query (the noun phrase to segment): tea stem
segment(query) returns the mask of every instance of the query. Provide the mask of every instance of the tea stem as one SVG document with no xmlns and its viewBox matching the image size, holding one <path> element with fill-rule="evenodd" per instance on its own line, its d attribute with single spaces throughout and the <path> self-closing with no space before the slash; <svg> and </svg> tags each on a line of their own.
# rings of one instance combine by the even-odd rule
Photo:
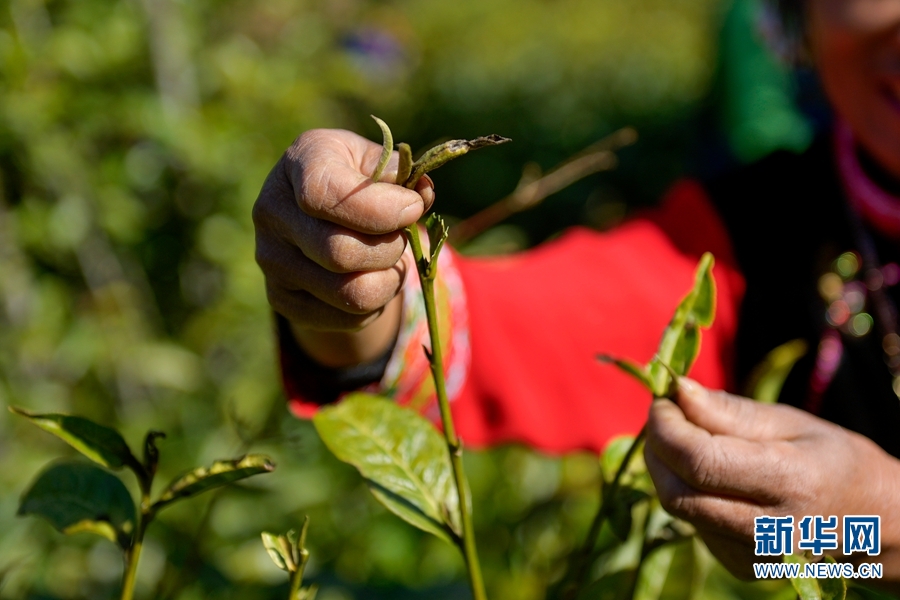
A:
<svg viewBox="0 0 900 600">
<path fill-rule="evenodd" d="M 301 587 L 303 579 L 303 574 L 302 570 L 291 573 L 290 578 L 290 591 L 289 600 L 297 600 Z"/>
<path fill-rule="evenodd" d="M 469 490 L 462 463 L 462 446 L 456 434 L 446 390 L 434 288 L 436 268 L 425 258 L 417 223 L 405 228 L 416 263 L 424 299 L 429 335 L 431 342 L 431 350 L 427 353 L 435 385 L 444 433 L 448 448 L 459 500 L 462 530 L 461 549 L 466 563 L 470 586 L 475 600 L 486 600 L 483 579 L 477 554 Z M 431 262 L 437 261 L 437 252 L 431 257 Z"/>
<path fill-rule="evenodd" d="M 570 583 L 563 588 L 562 599 L 567 600 L 573 600 L 584 583 L 597 541 L 603 525 L 611 515 L 616 497 L 621 487 L 622 478 L 627 471 L 631 461 L 646 434 L 646 426 L 644 426 L 632 442 L 610 484 L 603 495 L 600 507 L 594 518 L 584 543 L 574 560 L 571 572 Z"/>
<path fill-rule="evenodd" d="M 130 548 L 126 551 L 125 556 L 126 562 L 121 595 L 119 600 L 132 600 L 137 577 L 137 573 L 138 565 L 143 545 L 143 541 L 146 529 L 153 517 L 152 512 L 148 510 L 150 503 L 149 495 L 145 493 L 142 498 L 141 509 L 133 542 Z"/>
</svg>

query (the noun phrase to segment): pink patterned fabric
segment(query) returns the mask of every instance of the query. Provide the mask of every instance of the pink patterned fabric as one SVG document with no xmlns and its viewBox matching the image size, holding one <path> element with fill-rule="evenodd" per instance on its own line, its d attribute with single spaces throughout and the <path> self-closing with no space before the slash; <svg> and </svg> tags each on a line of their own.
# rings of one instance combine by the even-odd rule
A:
<svg viewBox="0 0 900 600">
<path fill-rule="evenodd" d="M 851 205 L 858 211 L 867 224 L 888 237 L 900 239 L 900 199 L 877 186 L 865 173 L 859 161 L 853 132 L 845 122 L 841 121 L 835 127 L 834 141 L 837 164 L 840 176 Z"/>
</svg>

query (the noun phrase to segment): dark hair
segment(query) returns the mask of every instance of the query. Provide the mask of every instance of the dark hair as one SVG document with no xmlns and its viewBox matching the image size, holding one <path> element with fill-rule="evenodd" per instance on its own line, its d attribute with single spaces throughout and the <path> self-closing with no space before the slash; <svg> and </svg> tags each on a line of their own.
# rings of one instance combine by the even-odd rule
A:
<svg viewBox="0 0 900 600">
<path fill-rule="evenodd" d="M 770 22 L 771 28 L 766 28 L 770 35 L 768 39 L 771 49 L 789 63 L 800 64 L 809 61 L 808 53 L 806 23 L 806 0 L 763 0 L 765 9 L 763 14 L 767 14 L 772 18 Z"/>
<path fill-rule="evenodd" d="M 805 0 L 771 0 L 775 4 L 780 15 L 784 32 L 798 41 L 802 41 L 804 37 L 805 4 Z"/>
</svg>

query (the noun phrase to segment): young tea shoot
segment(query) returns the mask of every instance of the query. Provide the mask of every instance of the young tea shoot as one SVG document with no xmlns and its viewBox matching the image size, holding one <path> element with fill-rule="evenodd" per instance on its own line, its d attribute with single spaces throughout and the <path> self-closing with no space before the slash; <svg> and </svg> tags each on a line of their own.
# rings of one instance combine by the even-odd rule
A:
<svg viewBox="0 0 900 600">
<path fill-rule="evenodd" d="M 302 587 L 303 576 L 309 557 L 309 551 L 305 548 L 305 544 L 309 522 L 307 515 L 299 533 L 293 529 L 284 534 L 276 534 L 265 532 L 261 533 L 262 542 L 270 557 L 278 568 L 288 573 L 290 585 L 288 600 L 315 600 L 317 593 L 317 587 L 313 585 L 306 588 Z"/>
<path fill-rule="evenodd" d="M 672 396 L 679 377 L 687 374 L 697 357 L 700 347 L 700 329 L 711 327 L 715 313 L 715 284 L 712 272 L 714 260 L 710 253 L 705 253 L 701 258 L 696 269 L 692 288 L 679 304 L 661 337 L 656 354 L 647 365 L 640 365 L 628 359 L 603 355 L 597 357 L 603 362 L 610 363 L 636 379 L 656 398 Z M 609 523 L 614 533 L 622 540 L 627 539 L 632 525 L 632 508 L 639 502 L 650 497 L 653 489 L 648 477 L 644 478 L 646 486 L 626 485 L 626 479 L 636 477 L 631 467 L 646 433 L 643 427 L 636 437 L 626 444 L 611 445 L 600 460 L 617 464 L 614 473 L 607 468 L 601 487 L 601 502 L 582 547 L 573 557 L 561 587 L 561 596 L 566 600 L 582 597 L 590 567 L 597 555 L 597 542 L 604 524 Z M 637 572 L 630 579 L 631 587 L 637 584 Z"/>
<path fill-rule="evenodd" d="M 88 532 L 104 537 L 117 544 L 126 557 L 120 600 L 129 600 L 133 598 L 139 560 L 147 527 L 164 507 L 213 489 L 259 474 L 273 471 L 275 466 L 268 457 L 258 454 L 250 454 L 239 458 L 214 462 L 211 466 L 196 468 L 172 480 L 154 501 L 150 497 L 159 458 L 156 440 L 166 436 L 157 430 L 148 432 L 143 443 L 143 460 L 138 460 L 118 431 L 81 417 L 61 414 L 37 414 L 11 407 L 11 411 L 66 442 L 93 462 L 66 460 L 54 462 L 39 474 L 21 498 L 18 514 L 41 516 L 59 531 L 65 534 Z M 124 467 L 133 472 L 139 484 L 141 499 L 137 506 L 122 481 L 107 469 L 117 470 Z"/>
<path fill-rule="evenodd" d="M 438 265 L 438 256 L 448 237 L 448 228 L 441 217 L 432 214 L 426 221 L 429 244 L 427 251 L 422 242 L 417 223 L 405 229 L 416 264 L 423 294 L 431 348 L 424 348 L 430 364 L 442 421 L 443 438 L 431 422 L 412 410 L 398 406 L 392 400 L 369 394 L 352 394 L 337 405 L 322 409 L 314 418 L 314 424 L 323 441 L 339 459 L 356 467 L 365 479 L 373 495 L 390 510 L 409 523 L 457 546 L 465 559 L 470 586 L 475 600 L 487 600 L 477 554 L 468 486 L 462 463 L 462 447 L 453 423 L 445 383 L 434 286 Z M 397 184 L 412 190 L 425 174 L 470 151 L 507 142 L 508 138 L 492 135 L 471 140 L 451 140 L 427 150 L 414 162 L 408 144 L 398 144 L 399 162 Z M 383 152 L 372 176 L 374 183 L 379 180 L 393 152 L 393 137 L 386 123 L 373 116 L 383 133 Z"/>
</svg>

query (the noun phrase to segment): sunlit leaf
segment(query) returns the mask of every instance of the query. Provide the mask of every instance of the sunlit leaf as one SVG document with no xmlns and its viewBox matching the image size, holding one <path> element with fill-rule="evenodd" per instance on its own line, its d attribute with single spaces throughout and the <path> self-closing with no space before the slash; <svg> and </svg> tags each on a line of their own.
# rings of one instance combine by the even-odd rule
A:
<svg viewBox="0 0 900 600">
<path fill-rule="evenodd" d="M 303 569 L 309 556 L 309 552 L 305 549 L 305 544 L 309 521 L 308 515 L 299 533 L 293 529 L 284 534 L 275 534 L 264 531 L 261 535 L 263 544 L 269 555 L 278 568 L 291 573 Z"/>
<path fill-rule="evenodd" d="M 714 259 L 710 253 L 705 253 L 698 264 L 692 289 L 681 301 L 663 334 L 656 355 L 647 366 L 654 396 L 662 397 L 668 394 L 671 377 L 664 365 L 668 365 L 680 376 L 688 373 L 699 351 L 699 327 L 709 326 L 714 319 L 715 307 L 715 285 L 712 273 Z"/>
<path fill-rule="evenodd" d="M 378 182 L 386 167 L 390 159 L 394 145 L 392 133 L 388 125 L 381 119 L 373 115 L 369 115 L 377 123 L 382 132 L 383 138 L 383 144 L 382 153 L 371 178 L 373 182 Z"/>
<path fill-rule="evenodd" d="M 770 351 L 759 365 L 754 368 L 750 375 L 747 390 L 747 396 L 763 403 L 776 403 L 785 381 L 796 362 L 806 354 L 808 349 L 807 343 L 801 339 L 796 339 L 782 344 Z"/>
<path fill-rule="evenodd" d="M 634 436 L 619 436 L 609 442 L 600 457 L 601 472 L 606 483 L 612 482 L 634 440 Z M 646 494 L 653 493 L 654 489 L 643 457 L 643 453 L 639 447 L 632 455 L 627 469 L 620 480 L 623 490 L 629 487 Z"/>
<path fill-rule="evenodd" d="M 339 459 L 356 467 L 367 481 L 374 496 L 394 513 L 416 527 L 452 542 L 460 533 L 460 520 L 457 489 L 453 477 L 446 443 L 433 424 L 417 413 L 378 396 L 358 393 L 350 395 L 338 404 L 321 410 L 314 418 L 315 426 L 325 444 Z"/>
<path fill-rule="evenodd" d="M 115 430 L 81 417 L 61 414 L 36 414 L 11 406 L 10 411 L 24 417 L 42 429 L 58 437 L 92 460 L 104 466 L 116 469 L 125 466 L 135 467 L 138 463 L 122 436 Z"/>
<path fill-rule="evenodd" d="M 200 494 L 206 491 L 238 481 L 259 474 L 273 471 L 276 467 L 267 456 L 256 454 L 251 454 L 237 459 L 231 460 L 218 461 L 209 467 L 201 467 L 184 474 L 171 482 L 153 506 L 157 510 L 175 501 Z"/>
<path fill-rule="evenodd" d="M 136 524 L 136 514 L 133 500 L 122 482 L 112 474 L 92 464 L 79 462 L 66 461 L 53 464 L 38 475 L 31 487 L 22 497 L 18 511 L 19 515 L 33 514 L 45 519 L 59 531 L 68 534 L 87 531 L 105 537 L 125 548 L 130 546 L 132 533 Z"/>
<path fill-rule="evenodd" d="M 693 541 L 689 539 L 682 542 L 668 545 L 660 550 L 671 548 L 672 556 L 663 585 L 657 596 L 658 600 L 680 600 L 692 597 L 696 581 L 696 553 Z"/>
<path fill-rule="evenodd" d="M 290 551 L 284 547 L 287 540 L 285 536 L 280 535 L 267 532 L 262 532 L 261 537 L 262 541 L 265 548 L 270 557 L 279 569 L 289 572 L 295 569 Z"/>
</svg>

